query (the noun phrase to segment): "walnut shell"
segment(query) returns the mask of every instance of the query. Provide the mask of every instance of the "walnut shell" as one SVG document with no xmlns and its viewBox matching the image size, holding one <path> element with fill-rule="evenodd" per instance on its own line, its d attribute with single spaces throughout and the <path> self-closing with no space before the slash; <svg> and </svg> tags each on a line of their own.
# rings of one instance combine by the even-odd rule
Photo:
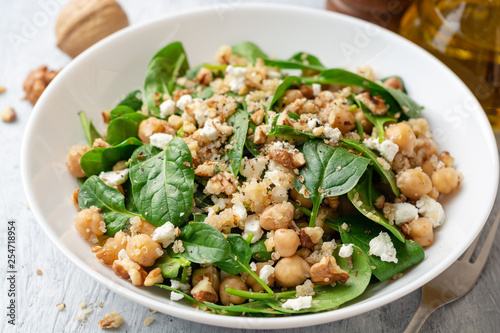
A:
<svg viewBox="0 0 500 333">
<path fill-rule="evenodd" d="M 56 23 L 56 32 L 57 46 L 71 57 L 75 57 L 93 44 L 116 31 L 128 26 L 128 19 L 125 13 L 117 2 L 113 0 L 73 0 L 61 10 Z"/>
</svg>

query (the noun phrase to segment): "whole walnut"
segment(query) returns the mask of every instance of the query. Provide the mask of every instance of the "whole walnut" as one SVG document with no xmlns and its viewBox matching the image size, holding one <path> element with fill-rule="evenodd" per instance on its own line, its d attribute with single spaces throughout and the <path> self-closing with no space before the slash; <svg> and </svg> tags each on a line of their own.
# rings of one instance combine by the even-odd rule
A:
<svg viewBox="0 0 500 333">
<path fill-rule="evenodd" d="M 39 98 L 42 93 L 48 85 L 59 72 L 60 71 L 53 71 L 48 69 L 47 66 L 40 66 L 39 68 L 29 73 L 29 74 L 24 83 L 23 87 L 26 93 L 26 99 L 30 101 L 32 105 L 35 105 Z"/>
</svg>

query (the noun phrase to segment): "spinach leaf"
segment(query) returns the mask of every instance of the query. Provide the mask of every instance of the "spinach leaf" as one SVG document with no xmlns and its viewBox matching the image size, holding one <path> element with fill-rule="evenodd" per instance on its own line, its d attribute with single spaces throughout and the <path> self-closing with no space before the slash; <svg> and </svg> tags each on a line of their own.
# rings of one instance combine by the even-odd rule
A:
<svg viewBox="0 0 500 333">
<path fill-rule="evenodd" d="M 82 111 L 78 112 L 80 119 L 88 144 L 92 147 L 94 140 L 102 137 L 99 133 L 95 128 L 91 120 L 89 122 L 87 115 Z"/>
<path fill-rule="evenodd" d="M 226 154 L 229 159 L 231 163 L 231 170 L 234 176 L 237 177 L 240 167 L 244 148 L 247 136 L 249 123 L 249 115 L 245 110 L 239 109 L 232 115 L 228 117 L 227 122 L 233 129 L 233 133 L 229 141 L 229 145 L 233 148 L 228 149 Z"/>
<path fill-rule="evenodd" d="M 207 99 L 213 96 L 214 94 L 212 87 L 208 86 L 207 86 L 203 88 L 199 94 L 193 94 L 193 98 L 206 99 Z"/>
<path fill-rule="evenodd" d="M 405 236 L 395 225 L 391 225 L 382 213 L 374 207 L 372 202 L 376 198 L 372 186 L 372 176 L 371 169 L 369 169 L 359 182 L 348 194 L 348 198 L 353 204 L 363 215 L 387 229 L 401 242 L 405 242 Z"/>
<path fill-rule="evenodd" d="M 193 213 L 193 222 L 204 222 L 205 218 L 206 219 L 208 215 L 206 214 L 195 213 L 194 215 Z"/>
<path fill-rule="evenodd" d="M 101 214 L 103 217 L 106 224 L 106 235 L 110 236 L 114 236 L 116 232 L 122 230 L 129 219 L 140 215 L 127 211 L 124 204 L 124 196 L 117 190 L 107 185 L 97 176 L 90 176 L 81 188 L 78 197 L 79 206 L 82 210 L 94 206 L 101 209 Z"/>
<path fill-rule="evenodd" d="M 126 114 L 122 117 L 116 118 L 110 121 L 107 132 L 106 141 L 112 146 L 120 143 L 129 138 L 138 136 L 139 125 L 141 121 L 147 117 L 144 115 L 134 112 L 135 113 Z M 142 119 L 137 122 L 133 118 Z M 141 117 L 136 117 L 140 115 Z"/>
<path fill-rule="evenodd" d="M 147 116 L 143 114 L 136 111 L 130 107 L 125 105 L 120 105 L 111 110 L 110 113 L 110 119 L 111 121 L 117 118 L 124 117 L 132 120 L 138 123 L 142 122 L 143 120 L 147 119 Z"/>
<path fill-rule="evenodd" d="M 407 90 L 403 80 L 400 76 L 392 75 L 394 76 L 385 77 L 387 78 L 382 78 L 380 81 L 384 83 L 389 79 L 394 77 L 399 79 L 402 85 L 402 91 L 406 94 L 407 94 Z"/>
<path fill-rule="evenodd" d="M 177 278 L 179 274 L 180 269 L 191 265 L 190 261 L 180 257 L 171 257 L 168 252 L 169 251 L 164 250 L 164 255 L 155 262 L 154 267 L 160 267 L 162 276 L 165 278 Z"/>
<path fill-rule="evenodd" d="M 157 227 L 162 225 L 168 221 L 177 226 L 182 225 L 188 218 L 190 214 L 193 202 L 194 180 L 194 173 L 191 154 L 187 145 L 181 138 L 175 137 L 168 144 L 165 150 L 157 154 L 153 157 L 141 163 L 135 164 L 130 171 L 130 177 L 134 198 L 138 209 L 148 222 Z"/>
<path fill-rule="evenodd" d="M 255 64 L 258 58 L 264 59 L 268 57 L 267 56 L 258 46 L 251 42 L 246 41 L 233 45 L 232 48 L 233 54 L 239 55 L 252 64 Z"/>
<path fill-rule="evenodd" d="M 382 178 L 384 182 L 387 182 L 390 186 L 392 191 L 396 197 L 399 197 L 400 191 L 397 185 L 396 178 L 394 173 L 391 169 L 387 170 L 383 167 L 377 159 L 378 157 L 374 152 L 362 143 L 358 141 L 351 139 L 340 139 L 338 140 L 348 147 L 358 152 L 363 153 L 364 156 L 370 159 L 373 166 Z"/>
<path fill-rule="evenodd" d="M 289 88 L 296 84 L 300 84 L 302 82 L 302 78 L 301 78 L 297 76 L 287 76 L 283 81 L 276 89 L 268 109 L 269 110 L 273 109 L 275 105 L 284 94 Z"/>
<path fill-rule="evenodd" d="M 265 245 L 266 238 L 261 238 L 261 239 L 253 244 L 250 245 L 251 254 L 252 256 L 256 261 L 263 262 L 271 260 L 271 256 L 272 252 L 267 251 L 267 249 Z"/>
<path fill-rule="evenodd" d="M 125 140 L 119 144 L 111 147 L 101 147 L 92 149 L 84 154 L 81 158 L 80 162 L 82 169 L 87 176 L 96 175 L 103 171 L 107 171 L 111 170 L 114 164 L 121 160 L 126 160 L 130 157 L 132 153 L 137 147 L 142 146 L 142 142 L 136 138 L 132 137 Z"/>
<path fill-rule="evenodd" d="M 200 64 L 196 66 L 192 68 L 191 68 L 186 72 L 185 77 L 187 79 L 195 79 L 197 75 L 201 68 L 203 68 L 203 64 Z"/>
<path fill-rule="evenodd" d="M 244 272 L 249 264 L 251 257 L 251 251 L 249 246 L 247 242 L 240 235 L 232 234 L 228 234 L 226 239 L 230 246 L 231 255 L 227 255 L 223 260 L 215 263 L 219 268 L 230 274 L 238 274 Z"/>
<path fill-rule="evenodd" d="M 324 65 L 320 62 L 318 58 L 312 55 L 302 52 L 300 52 L 295 54 L 287 60 L 283 60 L 269 59 L 270 58 L 263 59 L 266 66 L 275 66 L 282 69 L 295 69 L 319 71 L 325 70 Z"/>
<path fill-rule="evenodd" d="M 365 104 L 360 101 L 361 100 L 356 99 L 354 95 L 347 97 L 354 102 L 361 110 L 367 119 L 378 129 L 379 135 L 379 142 L 383 141 L 385 137 L 385 133 L 384 124 L 391 121 L 397 121 L 397 119 L 391 117 L 383 116 L 375 116 L 368 108 Z"/>
<path fill-rule="evenodd" d="M 160 112 L 159 105 L 154 97 L 155 93 L 163 94 L 168 93 L 172 96 L 176 85 L 176 79 L 184 75 L 189 68 L 187 57 L 181 42 L 173 42 L 162 49 L 153 57 L 148 65 L 146 72 L 146 76 L 143 89 L 143 99 L 149 109 L 153 114 L 158 116 Z"/>
<path fill-rule="evenodd" d="M 358 182 L 365 171 L 369 163 L 369 159 L 350 153 L 347 149 L 340 147 L 333 147 L 324 143 L 320 140 L 307 140 L 303 147 L 303 151 L 307 165 L 300 170 L 300 176 L 295 179 L 295 188 L 300 194 L 303 185 L 314 204 L 310 221 L 310 226 L 314 227 L 319 207 L 323 199 L 327 197 L 336 196 L 349 192 Z"/>
<path fill-rule="evenodd" d="M 226 240 L 223 234 L 211 225 L 205 223 L 195 222 L 191 222 L 182 229 L 179 239 L 182 240 L 185 251 L 179 254 L 179 256 L 193 262 L 201 264 L 221 262 L 227 259 L 231 252 L 231 246 Z"/>
<path fill-rule="evenodd" d="M 388 262 L 382 261 L 379 256 L 371 255 L 368 256 L 371 266 L 377 267 L 372 272 L 380 281 L 384 281 L 405 270 L 411 267 L 424 259 L 425 255 L 424 251 L 419 244 L 411 240 L 406 240 L 400 243 L 394 235 L 389 234 L 396 250 L 396 256 L 398 259 L 398 263 Z M 327 222 L 328 225 L 339 225 L 346 223 L 349 227 L 347 231 L 342 228 L 338 228 L 343 244 L 353 243 L 367 253 L 369 252 L 369 242 L 380 234 L 384 229 L 363 216 L 356 215 L 337 219 L 332 222 Z"/>
<path fill-rule="evenodd" d="M 303 83 L 308 83 L 335 84 L 360 86 L 373 93 L 382 96 L 389 106 L 389 113 L 393 115 L 400 111 L 410 118 L 416 118 L 420 116 L 421 108 L 407 95 L 401 91 L 386 87 L 380 85 L 359 75 L 353 73 L 342 69 L 334 69 L 323 70 L 318 76 L 303 78 Z"/>
<path fill-rule="evenodd" d="M 278 116 L 274 117 L 270 132 L 269 131 L 268 137 L 281 137 L 299 141 L 305 141 L 308 139 L 313 139 L 318 137 L 311 132 L 303 132 L 292 127 L 287 125 L 277 125 Z"/>
<path fill-rule="evenodd" d="M 151 145 L 152 144 L 145 144 L 134 150 L 129 160 L 129 167 L 131 167 L 137 164 L 145 161 L 156 155 L 162 151 L 162 149 L 156 147 Z"/>
<path fill-rule="evenodd" d="M 141 109 L 143 104 L 142 100 L 140 98 L 136 97 L 141 93 L 140 90 L 135 90 L 131 92 L 117 105 L 120 106 L 127 106 L 131 108 L 132 110 L 136 111 Z"/>
<path fill-rule="evenodd" d="M 251 154 L 255 157 L 256 157 L 260 154 L 260 150 L 257 144 L 255 144 L 252 140 L 247 137 L 245 141 L 245 146 Z M 255 134 L 256 129 L 257 125 L 251 121 L 249 121 L 249 125 L 248 125 L 251 130 L 251 134 Z"/>
</svg>

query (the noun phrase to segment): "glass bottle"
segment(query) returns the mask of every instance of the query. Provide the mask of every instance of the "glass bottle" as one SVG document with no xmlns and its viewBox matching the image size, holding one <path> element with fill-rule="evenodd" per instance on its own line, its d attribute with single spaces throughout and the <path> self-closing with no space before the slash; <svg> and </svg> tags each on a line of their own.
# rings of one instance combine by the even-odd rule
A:
<svg viewBox="0 0 500 333">
<path fill-rule="evenodd" d="M 441 60 L 457 74 L 467 85 L 482 105 L 492 125 L 496 131 L 500 131 L 500 0 L 417 0 L 407 10 L 400 24 L 400 34 L 425 48 Z"/>
</svg>

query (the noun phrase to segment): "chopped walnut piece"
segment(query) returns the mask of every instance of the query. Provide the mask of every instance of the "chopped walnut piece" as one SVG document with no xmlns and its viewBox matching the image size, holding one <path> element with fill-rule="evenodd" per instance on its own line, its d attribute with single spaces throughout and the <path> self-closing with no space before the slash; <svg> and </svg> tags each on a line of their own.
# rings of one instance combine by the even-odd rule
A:
<svg viewBox="0 0 500 333">
<path fill-rule="evenodd" d="M 37 275 L 42 275 L 42 270 L 41 269 L 37 269 L 36 272 Z"/>
<path fill-rule="evenodd" d="M 148 273 L 138 264 L 129 259 L 125 258 L 121 260 L 114 260 L 112 267 L 115 274 L 126 280 L 130 279 L 133 285 L 138 286 L 142 286 L 145 278 L 147 277 Z"/>
<path fill-rule="evenodd" d="M 368 92 L 364 92 L 362 93 L 357 95 L 356 98 L 362 102 L 372 113 L 376 115 L 381 116 L 387 113 L 388 107 L 385 103 L 384 99 L 380 96 L 374 96 Z"/>
<path fill-rule="evenodd" d="M 114 261 L 118 259 L 118 258 L 117 254 L 113 251 L 109 249 L 103 247 L 97 246 L 91 246 L 91 251 L 95 254 L 96 258 L 101 259 L 105 265 L 112 265 Z"/>
<path fill-rule="evenodd" d="M 307 227 L 300 229 L 300 238 L 301 244 L 303 248 L 313 248 L 318 244 L 321 239 L 323 235 L 324 231 L 321 227 L 316 227 L 312 228 L 310 227 Z"/>
<path fill-rule="evenodd" d="M 58 311 L 62 311 L 64 310 L 66 306 L 65 303 L 61 302 L 61 303 L 56 304 L 56 306 L 58 310 Z"/>
<path fill-rule="evenodd" d="M 112 146 L 107 142 L 105 141 L 101 138 L 96 138 L 93 143 L 92 148 L 107 148 Z"/>
<path fill-rule="evenodd" d="M 257 125 L 261 125 L 263 122 L 265 113 L 263 109 L 259 109 L 261 110 L 256 111 L 250 118 L 253 123 Z"/>
<path fill-rule="evenodd" d="M 121 326 L 124 321 L 123 317 L 118 313 L 116 312 L 112 312 L 114 313 L 109 313 L 104 316 L 98 323 L 101 328 L 117 328 Z"/>
<path fill-rule="evenodd" d="M 154 317 L 146 317 L 146 319 L 144 321 L 144 325 L 146 326 L 150 326 L 154 321 Z"/>
<path fill-rule="evenodd" d="M 56 71 L 48 70 L 47 66 L 42 66 L 37 69 L 29 73 L 29 74 L 24 83 L 24 89 L 26 93 L 26 98 L 30 101 L 32 105 L 35 105 L 38 100 L 40 96 L 48 85 L 52 80 L 60 71 Z"/>
<path fill-rule="evenodd" d="M 149 273 L 145 279 L 144 281 L 144 285 L 147 286 L 151 286 L 158 283 L 162 283 L 164 279 L 161 273 L 161 269 L 162 268 L 158 267 L 149 272 Z"/>
<path fill-rule="evenodd" d="M 196 176 L 203 177 L 213 177 L 215 173 L 217 163 L 214 161 L 207 161 L 197 167 L 196 166 L 195 172 L 194 170 Z"/>
<path fill-rule="evenodd" d="M 310 270 L 311 278 L 312 282 L 317 285 L 328 285 L 338 281 L 345 283 L 349 278 L 349 274 L 338 266 L 335 259 L 332 255 L 322 257 L 320 262 L 313 265 Z"/>
<path fill-rule="evenodd" d="M 191 290 L 191 294 L 192 294 L 196 301 L 201 302 L 205 302 L 205 301 L 214 303 L 218 301 L 220 299 L 219 298 L 208 277 L 204 277 L 199 283 L 197 283 L 195 287 Z"/>
<path fill-rule="evenodd" d="M 208 69 L 204 67 L 202 67 L 199 71 L 196 76 L 197 82 L 203 85 L 209 85 L 213 80 L 213 76 L 212 72 Z"/>
</svg>

